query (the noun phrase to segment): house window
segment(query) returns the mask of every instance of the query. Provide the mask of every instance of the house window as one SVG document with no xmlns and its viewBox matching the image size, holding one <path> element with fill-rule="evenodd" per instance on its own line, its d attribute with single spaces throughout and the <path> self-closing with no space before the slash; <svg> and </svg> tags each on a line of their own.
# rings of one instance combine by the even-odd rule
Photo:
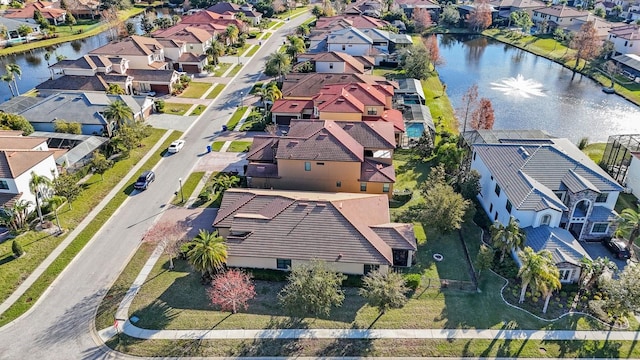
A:
<svg viewBox="0 0 640 360">
<path fill-rule="evenodd" d="M 494 217 L 494 221 L 497 221 L 498 217 L 498 213 L 499 214 L 497 211 Z"/>
<path fill-rule="evenodd" d="M 367 189 L 367 183 L 363 182 L 360 185 L 360 191 L 366 191 Z"/>
<path fill-rule="evenodd" d="M 560 281 L 565 283 L 567 282 L 571 282 L 572 274 L 573 270 L 571 269 L 559 269 L 560 279 Z"/>
<path fill-rule="evenodd" d="M 541 220 L 540 225 L 544 225 L 548 226 L 549 225 L 551 220 L 551 216 L 547 214 L 546 214 L 542 216 Z"/>
<path fill-rule="evenodd" d="M 607 233 L 608 227 L 608 223 L 594 223 L 591 232 L 593 234 L 597 233 L 600 234 Z"/>
<path fill-rule="evenodd" d="M 379 269 L 379 265 L 368 264 L 364 264 L 364 270 L 363 274 L 366 275 L 371 272 Z"/>
<path fill-rule="evenodd" d="M 346 44 L 345 46 L 343 43 L 342 48 L 343 51 L 346 50 Z"/>
<path fill-rule="evenodd" d="M 324 162 L 316 162 L 316 165 L 323 166 L 324 164 Z"/>
<path fill-rule="evenodd" d="M 3 180 L 0 180 L 0 189 L 4 190 L 8 190 L 9 188 L 7 181 Z"/>
<path fill-rule="evenodd" d="M 336 187 L 340 188 L 341 186 L 341 181 L 337 181 L 336 183 Z"/>
<path fill-rule="evenodd" d="M 329 69 L 333 69 L 334 67 L 333 63 L 330 63 L 329 65 Z"/>
<path fill-rule="evenodd" d="M 603 203 L 607 202 L 607 199 L 609 194 L 607 193 L 602 193 L 598 195 L 595 200 L 596 203 Z"/>
<path fill-rule="evenodd" d="M 489 212 L 490 214 L 493 210 L 493 205 L 491 202 Z"/>
<path fill-rule="evenodd" d="M 501 191 L 500 187 L 496 182 L 495 191 L 496 195 L 499 196 L 500 196 Z"/>
<path fill-rule="evenodd" d="M 512 205 L 510 201 L 508 200 L 507 199 L 506 205 L 506 209 L 510 215 L 512 209 Z"/>
<path fill-rule="evenodd" d="M 282 269 L 287 270 L 291 268 L 291 259 L 277 259 L 277 269 Z"/>
<path fill-rule="evenodd" d="M 384 193 L 388 193 L 390 189 L 390 184 L 386 183 L 384 183 L 383 186 L 383 191 Z"/>
<path fill-rule="evenodd" d="M 560 201 L 564 201 L 564 198 L 565 192 L 562 191 L 558 191 L 553 193 L 558 197 L 559 200 L 560 198 Z"/>
<path fill-rule="evenodd" d="M 305 171 L 311 171 L 311 162 L 305 162 L 304 167 L 305 167 Z"/>
<path fill-rule="evenodd" d="M 377 115 L 377 110 L 374 108 L 370 108 L 367 110 L 367 114 L 370 115 Z"/>
<path fill-rule="evenodd" d="M 473 160 L 477 159 L 476 158 L 476 154 L 474 151 L 473 156 Z"/>
</svg>

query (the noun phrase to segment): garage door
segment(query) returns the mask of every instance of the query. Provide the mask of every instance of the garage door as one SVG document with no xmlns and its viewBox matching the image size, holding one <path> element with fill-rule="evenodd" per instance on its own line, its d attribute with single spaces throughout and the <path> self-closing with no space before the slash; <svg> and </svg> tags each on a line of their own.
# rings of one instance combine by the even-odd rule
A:
<svg viewBox="0 0 640 360">
<path fill-rule="evenodd" d="M 276 124 L 281 125 L 290 125 L 291 119 L 296 117 L 292 116 L 288 116 L 276 115 Z"/>
<path fill-rule="evenodd" d="M 157 92 L 155 93 L 167 94 L 171 91 L 169 91 L 169 86 L 167 85 L 151 84 L 153 85 L 150 85 L 152 91 Z"/>
<path fill-rule="evenodd" d="M 200 71 L 197 65 L 186 65 L 186 64 L 182 66 L 184 72 L 191 73 L 199 73 Z"/>
</svg>

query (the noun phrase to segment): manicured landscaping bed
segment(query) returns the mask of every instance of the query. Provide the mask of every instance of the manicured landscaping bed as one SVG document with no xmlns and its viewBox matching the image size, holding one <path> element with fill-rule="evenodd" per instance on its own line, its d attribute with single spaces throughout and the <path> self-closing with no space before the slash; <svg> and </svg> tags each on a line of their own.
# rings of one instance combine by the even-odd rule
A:
<svg viewBox="0 0 640 360">
<path fill-rule="evenodd" d="M 167 102 L 164 107 L 163 111 L 162 112 L 166 114 L 177 115 L 183 115 L 194 105 L 192 104 L 173 103 Z"/>
<path fill-rule="evenodd" d="M 180 189 L 177 190 L 177 194 L 174 197 L 171 202 L 174 205 L 183 205 L 182 196 L 183 194 L 185 202 L 190 198 L 205 173 L 203 172 L 192 172 L 186 180 L 183 181 L 182 186 L 182 194 L 180 194 Z"/>
<path fill-rule="evenodd" d="M 223 84 L 217 84 L 214 88 L 214 89 L 210 91 L 208 95 L 205 97 L 208 99 L 215 99 L 221 92 L 225 87 L 225 85 Z"/>
<path fill-rule="evenodd" d="M 184 92 L 179 95 L 179 97 L 188 98 L 193 98 L 197 99 L 201 97 L 212 85 L 209 83 L 200 82 L 192 81 L 187 88 Z"/>
<path fill-rule="evenodd" d="M 247 106 L 241 106 L 237 108 L 232 116 L 229 120 L 226 125 L 228 130 L 230 131 L 234 129 L 240 121 L 242 118 L 247 109 Z"/>
</svg>

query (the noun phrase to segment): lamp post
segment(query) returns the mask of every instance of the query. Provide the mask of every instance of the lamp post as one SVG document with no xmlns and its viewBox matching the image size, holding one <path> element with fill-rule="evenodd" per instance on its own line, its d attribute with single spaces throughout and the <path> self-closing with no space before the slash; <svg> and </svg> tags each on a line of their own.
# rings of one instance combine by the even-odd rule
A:
<svg viewBox="0 0 640 360">
<path fill-rule="evenodd" d="M 237 53 L 237 57 L 238 65 L 240 65 L 240 52 L 238 49 Z"/>
<path fill-rule="evenodd" d="M 181 197 L 181 203 L 184 203 L 183 186 L 182 185 L 182 178 L 179 178 L 180 193 Z"/>
<path fill-rule="evenodd" d="M 241 98 L 240 108 L 241 107 L 242 107 L 244 103 L 244 92 L 242 91 L 240 92 Z"/>
</svg>

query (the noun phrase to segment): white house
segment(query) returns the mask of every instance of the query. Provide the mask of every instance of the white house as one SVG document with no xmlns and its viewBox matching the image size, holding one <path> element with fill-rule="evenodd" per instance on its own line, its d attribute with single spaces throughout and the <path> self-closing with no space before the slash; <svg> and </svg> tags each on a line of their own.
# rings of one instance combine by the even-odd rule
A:
<svg viewBox="0 0 640 360">
<path fill-rule="evenodd" d="M 640 198 L 640 152 L 632 152 L 631 162 L 627 170 L 626 177 L 626 185 L 627 189 L 631 191 L 632 194 L 638 198 Z"/>
<path fill-rule="evenodd" d="M 622 26 L 614 27 L 609 30 L 608 40 L 610 40 L 614 45 L 615 53 L 640 55 L 640 25 L 632 24 Z"/>
</svg>

